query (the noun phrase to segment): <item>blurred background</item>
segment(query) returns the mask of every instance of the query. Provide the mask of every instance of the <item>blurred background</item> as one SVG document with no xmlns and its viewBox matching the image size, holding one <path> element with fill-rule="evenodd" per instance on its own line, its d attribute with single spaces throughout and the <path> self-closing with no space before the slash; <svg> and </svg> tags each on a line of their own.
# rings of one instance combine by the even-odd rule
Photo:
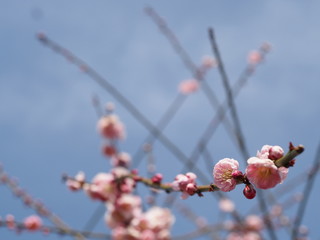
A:
<svg viewBox="0 0 320 240">
<path fill-rule="evenodd" d="M 99 207 L 99 203 L 90 200 L 84 193 L 70 193 L 61 180 L 61 174 L 66 173 L 72 176 L 82 169 L 89 180 L 98 172 L 109 171 L 111 165 L 101 152 L 102 140 L 96 129 L 97 115 L 92 102 L 92 96 L 98 96 L 103 106 L 108 102 L 114 102 L 116 113 L 126 126 L 127 138 L 118 144 L 120 149 L 133 155 L 141 148 L 148 132 L 114 96 L 101 88 L 80 69 L 38 41 L 36 36 L 40 31 L 84 60 L 119 91 L 152 123 L 156 124 L 177 96 L 180 82 L 193 77 L 160 29 L 144 11 L 145 7 L 152 7 L 167 23 L 195 64 L 200 65 L 204 55 L 212 55 L 207 28 L 213 27 L 228 76 L 233 86 L 247 65 L 247 55 L 267 41 L 272 45 L 272 49 L 236 98 L 236 104 L 249 153 L 252 157 L 264 144 L 279 145 L 287 150 L 288 143 L 303 144 L 306 150 L 297 160 L 295 167 L 290 169 L 289 175 L 280 193 L 276 192 L 277 202 L 282 203 L 303 191 L 305 178 L 296 176 L 305 176 L 313 164 L 319 139 L 319 118 L 320 36 L 319 1 L 271 1 L 257 2 L 245 0 L 229 2 L 204 0 L 199 2 L 177 0 L 173 2 L 147 1 L 60 1 L 45 2 L 40 0 L 16 1 L 0 1 L 0 161 L 7 173 L 16 178 L 22 188 L 35 198 L 40 200 L 52 211 L 74 229 L 83 229 Z M 189 157 L 215 113 L 201 89 L 188 97 L 163 133 Z M 212 162 L 201 158 L 196 165 L 212 181 L 211 169 L 218 160 L 227 157 L 238 159 L 244 171 L 245 165 L 237 146 L 224 127 L 220 125 L 207 146 Z M 229 215 L 219 212 L 218 202 L 212 193 L 200 198 L 196 196 L 175 201 L 212 224 L 232 219 Z M 177 174 L 185 171 L 182 163 L 160 142 L 156 140 L 152 154 L 158 172 L 163 173 L 165 182 L 171 182 Z M 12 194 L 6 186 L 0 185 L 0 215 L 3 219 L 8 214 L 13 214 L 18 220 L 35 213 Z M 317 178 L 301 223 L 308 228 L 310 239 L 319 239 L 320 233 L 316 219 L 319 215 L 319 178 Z M 172 232 L 173 237 L 196 230 L 197 226 L 174 207 L 176 219 Z M 234 201 L 237 210 L 244 215 L 258 200 L 246 200 L 242 193 L 243 186 L 238 186 L 236 190 L 225 195 Z M 212 69 L 206 76 L 206 81 L 221 102 L 225 101 L 225 92 L 217 69 Z M 44 239 L 41 233 L 27 233 L 17 234 L 1 226 L 0 239 Z M 97 216 L 94 231 L 108 233 L 101 211 Z M 296 215 L 298 203 L 292 202 L 283 213 L 292 220 Z M 140 157 L 141 162 L 138 168 L 141 174 L 147 174 L 147 159 Z M 137 191 L 146 199 L 149 194 L 148 189 L 140 184 Z M 279 239 L 289 239 L 288 231 L 281 229 L 278 234 Z M 158 204 L 162 206 L 167 194 L 159 193 Z M 283 188 L 287 182 L 294 183 L 294 189 Z M 62 237 L 51 234 L 45 239 L 59 239 Z M 211 239 L 212 235 L 204 235 L 195 239 Z"/>
</svg>

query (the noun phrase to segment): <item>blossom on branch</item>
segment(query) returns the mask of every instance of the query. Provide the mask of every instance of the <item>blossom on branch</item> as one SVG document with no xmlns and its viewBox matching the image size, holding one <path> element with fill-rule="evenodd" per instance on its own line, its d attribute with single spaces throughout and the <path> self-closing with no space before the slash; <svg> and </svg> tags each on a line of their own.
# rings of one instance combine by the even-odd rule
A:
<svg viewBox="0 0 320 240">
<path fill-rule="evenodd" d="M 27 217 L 24 221 L 23 223 L 25 228 L 30 231 L 34 231 L 39 230 L 42 226 L 42 222 L 41 218 L 35 215 L 34 215 Z"/>
<path fill-rule="evenodd" d="M 117 115 L 113 114 L 108 114 L 110 115 L 103 116 L 98 122 L 97 126 L 98 130 L 102 136 L 108 139 L 115 140 L 117 140 L 125 138 L 125 134 L 124 125 L 120 121 Z"/>
<path fill-rule="evenodd" d="M 278 184 L 283 182 L 283 181 L 286 177 L 288 172 L 288 168 L 282 167 L 278 168 L 272 160 L 268 159 L 261 159 L 257 157 L 252 157 L 248 159 L 248 165 L 246 171 L 246 175 L 250 182 L 254 184 L 257 188 L 263 189 L 267 189 L 275 187 Z"/>
<path fill-rule="evenodd" d="M 197 177 L 194 173 L 190 172 L 189 172 L 184 175 L 185 174 L 179 174 L 175 177 L 175 181 L 171 183 L 172 188 L 176 191 L 182 191 L 181 199 L 185 199 L 190 195 L 192 195 L 196 193 L 197 191 L 196 179 Z"/>
<path fill-rule="evenodd" d="M 179 86 L 179 90 L 182 94 L 186 94 L 186 95 L 194 92 L 198 90 L 199 86 L 199 82 L 195 79 L 189 79 L 191 80 L 186 80 L 181 82 Z"/>
<path fill-rule="evenodd" d="M 237 183 L 236 179 L 233 177 L 233 173 L 238 171 L 239 167 L 239 163 L 235 159 L 225 158 L 221 160 L 215 165 L 213 170 L 214 182 L 220 190 L 226 192 L 230 191 L 234 189 Z"/>
</svg>

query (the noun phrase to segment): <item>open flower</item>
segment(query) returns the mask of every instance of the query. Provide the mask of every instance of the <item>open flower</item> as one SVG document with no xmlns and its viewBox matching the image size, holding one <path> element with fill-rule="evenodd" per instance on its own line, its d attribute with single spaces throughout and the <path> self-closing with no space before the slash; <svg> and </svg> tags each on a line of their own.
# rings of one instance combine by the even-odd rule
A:
<svg viewBox="0 0 320 240">
<path fill-rule="evenodd" d="M 237 183 L 237 181 L 232 177 L 233 172 L 238 171 L 239 165 L 238 161 L 229 158 L 225 158 L 221 160 L 214 166 L 213 172 L 214 180 L 215 185 L 221 189 L 219 190 L 226 192 L 230 191 L 234 189 Z"/>
<path fill-rule="evenodd" d="M 272 188 L 283 181 L 286 177 L 288 172 L 288 168 L 283 167 L 277 168 L 277 167 L 272 160 L 268 159 L 263 159 L 256 157 L 251 157 L 251 158 L 247 160 L 248 164 L 246 171 L 246 175 L 250 182 L 254 184 L 257 188 L 263 189 L 267 189 Z"/>
</svg>

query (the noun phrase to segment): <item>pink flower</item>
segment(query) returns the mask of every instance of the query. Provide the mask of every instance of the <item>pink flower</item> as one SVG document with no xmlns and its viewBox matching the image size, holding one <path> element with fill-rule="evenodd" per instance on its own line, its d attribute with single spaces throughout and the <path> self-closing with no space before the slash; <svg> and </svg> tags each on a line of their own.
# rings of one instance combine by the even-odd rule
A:
<svg viewBox="0 0 320 240">
<path fill-rule="evenodd" d="M 235 207 L 234 203 L 229 199 L 225 198 L 222 198 L 219 202 L 219 209 L 220 207 L 221 211 L 226 212 L 230 212 L 234 211 Z"/>
<path fill-rule="evenodd" d="M 103 145 L 102 148 L 102 152 L 105 156 L 110 157 L 114 156 L 115 155 L 117 151 L 115 147 L 111 145 L 105 144 L 107 145 Z"/>
<path fill-rule="evenodd" d="M 261 55 L 260 52 L 256 51 L 252 51 L 249 53 L 248 60 L 249 64 L 258 64 L 260 61 L 261 63 L 262 57 Z"/>
<path fill-rule="evenodd" d="M 260 216 L 254 215 L 250 215 L 248 216 L 247 216 L 245 220 L 246 224 L 246 226 L 249 230 L 253 231 L 257 231 L 258 232 L 262 230 L 264 226 L 264 223 Z"/>
<path fill-rule="evenodd" d="M 266 189 L 272 188 L 283 181 L 286 177 L 288 172 L 288 169 L 284 167 L 277 168 L 273 161 L 269 159 L 262 159 L 255 157 L 251 157 L 251 158 L 247 160 L 248 164 L 246 171 L 246 175 L 250 182 L 254 184 L 257 188 Z"/>
<path fill-rule="evenodd" d="M 72 191 L 77 191 L 81 189 L 85 181 L 85 174 L 83 172 L 79 172 L 74 178 L 75 179 L 67 179 L 66 184 L 68 188 Z"/>
<path fill-rule="evenodd" d="M 179 91 L 184 94 L 189 94 L 194 92 L 198 90 L 199 86 L 199 82 L 198 81 L 194 79 L 189 79 L 191 80 L 186 80 L 180 83 L 179 87 Z"/>
<path fill-rule="evenodd" d="M 233 178 L 232 174 L 236 171 L 237 171 L 239 167 L 239 163 L 235 159 L 225 158 L 221 160 L 215 165 L 213 170 L 214 182 L 220 190 L 226 192 L 230 191 L 234 189 L 237 183 L 235 179 Z"/>
<path fill-rule="evenodd" d="M 114 228 L 120 226 L 126 226 L 131 222 L 133 218 L 138 217 L 142 214 L 141 203 L 141 198 L 138 196 L 133 195 L 129 194 L 122 194 L 116 201 L 115 203 L 108 203 L 107 206 L 108 209 L 105 216 L 105 220 L 109 227 Z"/>
<path fill-rule="evenodd" d="M 131 161 L 131 157 L 128 153 L 124 152 L 121 152 L 111 158 L 112 164 L 113 166 L 118 167 L 125 167 L 125 168 L 129 167 Z"/>
<path fill-rule="evenodd" d="M 115 114 L 110 114 L 106 116 L 103 116 L 98 122 L 97 128 L 101 135 L 109 139 L 115 140 L 122 139 L 125 137 L 124 125 L 123 125 Z"/>
<path fill-rule="evenodd" d="M 97 200 L 106 201 L 115 196 L 116 192 L 114 184 L 114 177 L 112 174 L 106 173 L 98 173 L 93 179 L 91 184 L 88 189 L 86 189 L 87 194 L 93 199 Z"/>
<path fill-rule="evenodd" d="M 257 156 L 258 158 L 267 159 L 276 160 L 282 157 L 284 153 L 284 150 L 279 146 L 264 145 L 261 150 L 262 151 L 258 151 Z"/>
<path fill-rule="evenodd" d="M 29 231 L 34 231 L 39 230 L 42 226 L 42 222 L 41 218 L 35 215 L 33 215 L 28 217 L 24 220 L 24 222 L 23 223 L 26 229 L 31 230 Z"/>
<path fill-rule="evenodd" d="M 214 59 L 210 56 L 203 56 L 202 61 L 202 66 L 205 68 L 212 68 L 217 66 L 217 63 L 215 59 Z"/>
<path fill-rule="evenodd" d="M 14 229 L 16 227 L 15 218 L 13 215 L 9 214 L 8 214 L 5 219 L 6 223 L 8 229 Z"/>
<path fill-rule="evenodd" d="M 162 230 L 169 230 L 173 224 L 175 220 L 175 219 L 170 210 L 166 208 L 162 208 L 156 206 L 151 208 L 145 213 L 144 218 L 147 224 L 148 228 L 156 232 L 158 232 Z"/>
<path fill-rule="evenodd" d="M 171 183 L 172 188 L 176 191 L 182 191 L 181 199 L 186 199 L 189 195 L 193 195 L 197 190 L 196 180 L 197 176 L 193 173 L 191 172 L 189 172 L 184 175 L 185 174 L 179 174 L 175 177 L 175 181 Z"/>
</svg>

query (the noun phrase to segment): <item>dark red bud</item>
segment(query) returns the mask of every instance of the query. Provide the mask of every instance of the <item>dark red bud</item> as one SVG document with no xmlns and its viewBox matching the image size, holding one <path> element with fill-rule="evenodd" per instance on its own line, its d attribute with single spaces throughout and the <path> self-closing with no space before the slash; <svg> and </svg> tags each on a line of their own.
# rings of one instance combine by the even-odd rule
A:
<svg viewBox="0 0 320 240">
<path fill-rule="evenodd" d="M 250 184 L 248 185 L 246 185 L 243 191 L 244 196 L 248 199 L 253 199 L 256 195 L 256 191 L 252 185 Z"/>
<path fill-rule="evenodd" d="M 160 184 L 163 178 L 162 174 L 158 173 L 154 175 L 151 179 L 151 181 L 155 184 Z"/>
</svg>

